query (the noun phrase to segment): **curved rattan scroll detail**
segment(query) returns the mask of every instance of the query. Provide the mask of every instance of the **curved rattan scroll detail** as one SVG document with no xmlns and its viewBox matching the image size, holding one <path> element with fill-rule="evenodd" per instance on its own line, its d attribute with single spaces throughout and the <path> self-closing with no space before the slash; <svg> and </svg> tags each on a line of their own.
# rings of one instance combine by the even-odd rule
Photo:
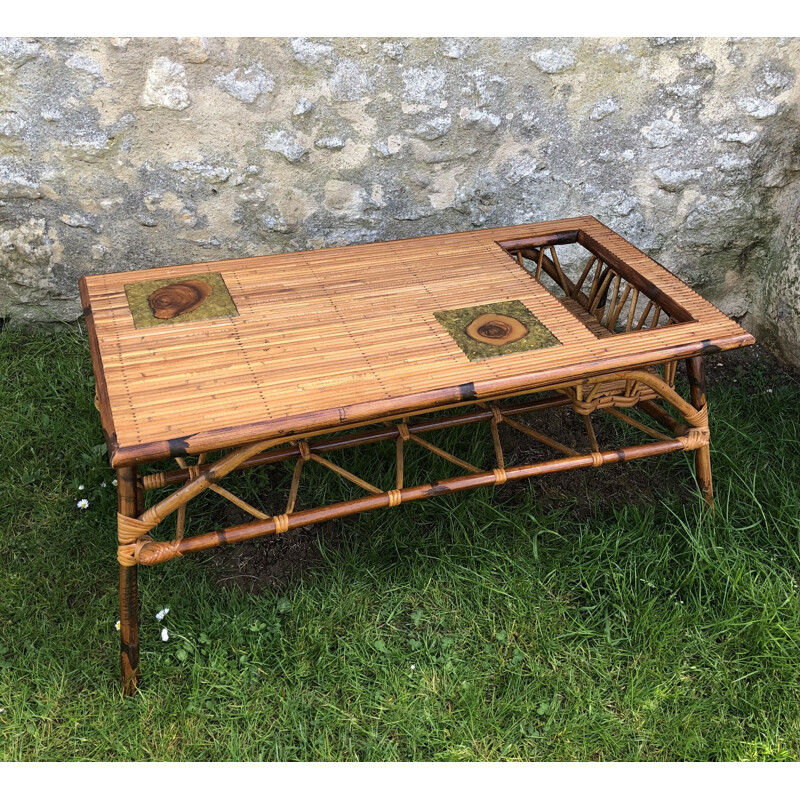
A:
<svg viewBox="0 0 800 800">
<path fill-rule="evenodd" d="M 686 450 L 697 449 L 707 445 L 710 440 L 707 404 L 697 409 L 678 394 L 670 384 L 651 371 L 636 370 L 591 380 L 592 388 L 584 399 L 580 387 L 570 387 L 560 390 L 571 398 L 574 410 L 588 421 L 589 415 L 599 409 L 607 412 L 658 439 L 669 441 L 668 437 L 615 410 L 617 407 L 630 408 L 655 395 L 673 407 L 685 420 L 690 427 L 677 437 Z M 625 381 L 625 393 L 603 393 L 604 387 L 621 380 Z M 674 381 L 675 370 L 668 364 L 665 368 L 665 375 Z"/>
</svg>

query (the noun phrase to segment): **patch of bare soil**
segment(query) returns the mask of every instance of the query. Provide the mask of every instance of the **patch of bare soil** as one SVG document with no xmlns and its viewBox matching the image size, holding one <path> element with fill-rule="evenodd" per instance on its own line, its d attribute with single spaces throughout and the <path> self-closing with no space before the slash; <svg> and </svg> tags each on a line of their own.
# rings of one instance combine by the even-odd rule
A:
<svg viewBox="0 0 800 800">
<path fill-rule="evenodd" d="M 335 550 L 340 540 L 344 522 L 334 521 L 292 530 L 280 535 L 270 535 L 231 546 L 225 546 L 209 551 L 217 581 L 221 586 L 257 593 L 267 590 L 281 591 L 288 585 L 322 563 L 323 559 L 319 541 L 324 541 L 325 551 Z M 225 526 L 233 526 L 252 521 L 251 517 L 236 506 L 231 505 L 227 508 Z"/>
<path fill-rule="evenodd" d="M 755 380 L 768 377 L 774 381 L 776 385 L 800 384 L 800 373 L 783 365 L 763 349 L 759 344 L 729 351 L 713 356 L 708 356 L 704 359 L 708 386 L 712 389 L 716 385 L 734 384 L 743 380 Z"/>
</svg>

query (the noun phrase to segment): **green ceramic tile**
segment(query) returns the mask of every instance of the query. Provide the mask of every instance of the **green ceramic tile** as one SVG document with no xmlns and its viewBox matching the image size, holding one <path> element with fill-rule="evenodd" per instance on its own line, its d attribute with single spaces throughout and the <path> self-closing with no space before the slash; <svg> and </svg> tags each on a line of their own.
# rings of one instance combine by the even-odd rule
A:
<svg viewBox="0 0 800 800">
<path fill-rule="evenodd" d="M 434 316 L 456 342 L 470 360 L 475 360 L 562 345 L 560 341 L 520 301 L 512 300 L 436 312 Z M 500 315 L 498 322 L 482 326 L 473 326 L 470 334 L 470 326 L 483 315 Z M 474 334 L 488 339 L 496 336 L 501 342 L 505 338 L 519 337 L 512 341 L 496 344 L 476 339 Z M 480 334 L 481 329 L 486 335 Z"/>
<path fill-rule="evenodd" d="M 129 306 L 136 328 L 145 328 L 157 326 L 181 324 L 187 322 L 216 318 L 238 316 L 238 311 L 220 274 L 216 273 L 186 275 L 182 277 L 126 284 L 125 290 Z M 161 300 L 160 315 L 165 318 L 157 318 L 153 304 L 158 305 Z M 168 293 L 162 292 L 153 296 L 158 291 L 167 287 L 174 287 L 173 291 Z"/>
</svg>

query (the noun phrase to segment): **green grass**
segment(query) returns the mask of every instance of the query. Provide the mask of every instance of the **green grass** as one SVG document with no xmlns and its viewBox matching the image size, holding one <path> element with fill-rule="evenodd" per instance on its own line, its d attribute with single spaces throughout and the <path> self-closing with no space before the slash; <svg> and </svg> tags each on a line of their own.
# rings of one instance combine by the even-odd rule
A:
<svg viewBox="0 0 800 800">
<path fill-rule="evenodd" d="M 593 514 L 578 513 L 569 503 L 543 503 L 537 482 L 516 494 L 480 490 L 350 519 L 315 569 L 281 591 L 254 595 L 220 587 L 208 552 L 140 571 L 143 683 L 140 695 L 127 701 L 119 695 L 113 474 L 105 462 L 87 346 L 81 333 L 27 336 L 5 330 L 0 335 L 0 750 L 3 759 L 562 760 L 795 760 L 800 738 L 800 672 L 798 668 L 798 555 L 800 463 L 798 386 L 787 378 L 771 378 L 767 367 L 743 370 L 724 392 L 711 386 L 713 453 L 718 510 L 713 520 L 703 514 L 696 493 L 685 497 L 668 488 L 689 485 L 691 456 L 680 454 L 619 467 L 619 477 L 659 483 L 649 502 L 608 505 L 600 495 Z M 486 429 L 451 430 L 440 440 L 468 458 L 489 440 Z M 341 454 L 340 462 L 375 481 L 385 480 L 377 449 Z M 190 515 L 194 531 L 226 505 L 221 498 L 202 498 Z M 340 487 L 334 475 L 316 485 L 314 503 L 331 497 Z M 167 604 L 170 642 L 162 643 L 154 613 Z M 242 475 L 229 485 L 236 490 L 258 489 L 258 478 Z M 265 472 L 285 484 L 288 465 Z M 75 508 L 79 496 L 91 500 L 87 511 Z"/>
</svg>

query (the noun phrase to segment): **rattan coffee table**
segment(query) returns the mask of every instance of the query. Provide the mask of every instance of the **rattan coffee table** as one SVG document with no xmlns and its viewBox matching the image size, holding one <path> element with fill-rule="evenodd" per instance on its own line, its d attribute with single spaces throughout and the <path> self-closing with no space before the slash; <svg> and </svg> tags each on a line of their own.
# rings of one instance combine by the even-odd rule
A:
<svg viewBox="0 0 800 800">
<path fill-rule="evenodd" d="M 708 422 L 702 356 L 754 343 L 752 336 L 651 259 L 592 217 L 312 251 L 84 277 L 80 284 L 96 379 L 96 399 L 112 466 L 117 472 L 123 691 L 133 692 L 139 676 L 137 567 L 326 520 L 472 488 L 489 486 L 550 473 L 694 449 L 697 481 L 707 503 L 712 501 Z M 260 509 L 226 490 L 223 479 L 232 471 L 290 460 L 296 461 L 285 507 Z M 390 440 L 396 441 L 396 480 L 391 487 L 377 486 L 335 464 L 335 451 Z M 186 503 L 210 489 L 251 514 L 253 522 L 184 537 Z M 426 435 L 446 427 L 486 422 L 491 466 L 472 464 L 430 442 Z M 299 490 L 316 469 L 328 469 L 363 489 L 364 496 L 318 508 L 296 509 Z M 585 447 L 580 452 L 533 428 L 527 414 L 559 406 L 571 407 L 585 423 Z M 408 447 L 423 447 L 454 464 L 455 477 L 410 487 L 404 484 L 404 453 Z M 557 458 L 532 464 L 506 465 L 498 430 L 507 425 L 551 448 Z M 609 413 L 643 433 L 643 443 L 603 450 L 596 440 L 591 415 Z M 678 361 L 685 362 L 691 395 L 687 402 L 674 389 Z M 138 465 L 169 459 L 176 467 L 140 476 Z M 168 486 L 178 487 L 164 499 L 146 506 L 146 492 Z M 635 407 L 650 419 L 647 424 L 620 409 Z M 161 522 L 174 517 L 175 532 L 166 539 Z"/>
</svg>

